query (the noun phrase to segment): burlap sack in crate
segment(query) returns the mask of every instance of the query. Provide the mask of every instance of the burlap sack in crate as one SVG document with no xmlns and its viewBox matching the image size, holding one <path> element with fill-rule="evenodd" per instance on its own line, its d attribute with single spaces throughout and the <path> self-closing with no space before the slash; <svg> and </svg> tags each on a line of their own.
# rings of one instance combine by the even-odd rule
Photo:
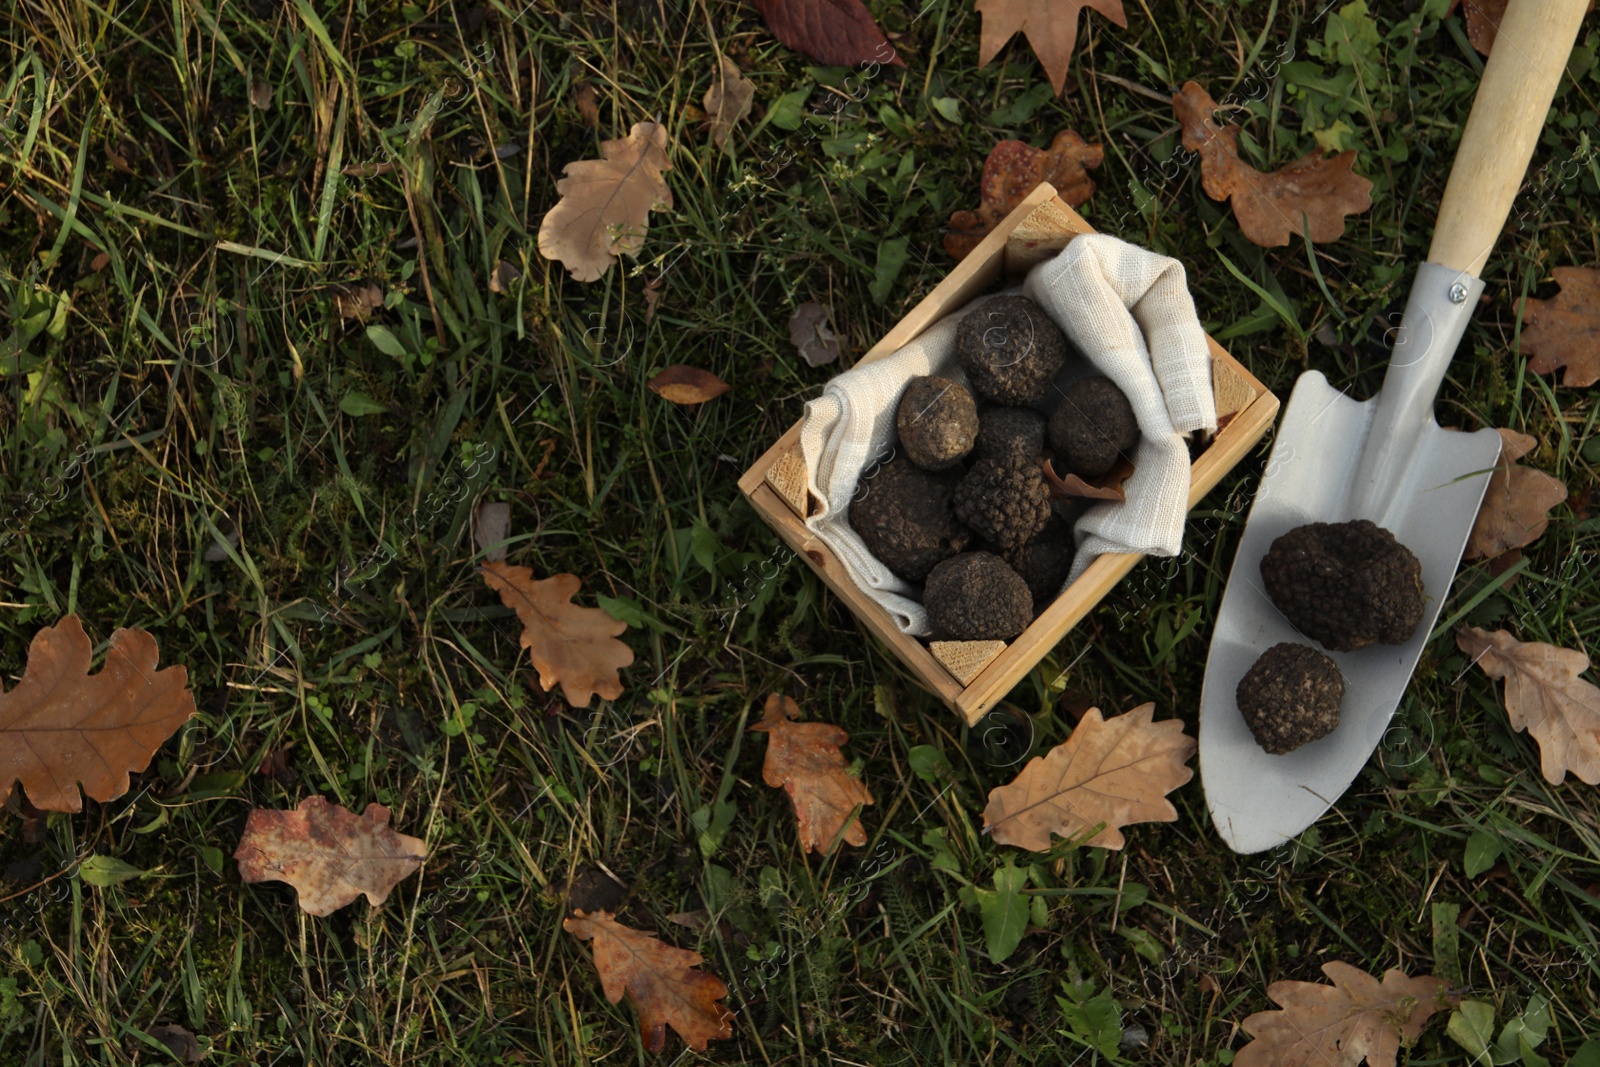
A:
<svg viewBox="0 0 1600 1067">
<path fill-rule="evenodd" d="M 1124 484 L 1125 502 L 1097 502 L 1075 524 L 1077 552 L 1068 585 L 1103 552 L 1131 552 L 1170 557 L 1180 551 L 1190 485 L 1190 458 L 1184 435 L 1217 430 L 1208 346 L 1179 262 L 1106 235 L 1086 234 L 1073 239 L 1060 254 L 1030 270 L 1019 291 L 1042 306 L 1094 369 L 1072 368 L 1056 386 L 1089 372 L 1107 375 L 1129 398 L 1141 431 L 1133 473 Z M 888 611 L 904 634 L 926 637 L 930 631 L 917 586 L 898 577 L 874 557 L 848 523 L 848 506 L 865 472 L 889 455 L 895 439 L 895 413 L 904 387 L 913 377 L 935 374 L 966 382 L 954 355 L 956 325 L 964 315 L 980 312 L 986 296 L 950 314 L 894 354 L 839 375 L 807 406 L 800 436 L 809 489 L 819 503 L 805 525 L 834 552 L 861 590 Z"/>
</svg>

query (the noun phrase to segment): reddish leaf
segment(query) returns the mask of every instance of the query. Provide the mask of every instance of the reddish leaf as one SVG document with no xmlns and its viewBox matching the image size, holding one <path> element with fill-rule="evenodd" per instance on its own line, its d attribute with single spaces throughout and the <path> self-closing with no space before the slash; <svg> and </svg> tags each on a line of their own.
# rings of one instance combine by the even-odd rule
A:
<svg viewBox="0 0 1600 1067">
<path fill-rule="evenodd" d="M 296 887 L 299 906 L 311 915 L 326 916 L 350 903 L 364 893 L 372 905 L 382 904 L 393 887 L 420 867 L 426 853 L 423 840 L 396 832 L 389 827 L 389 809 L 372 802 L 360 816 L 317 795 L 304 798 L 293 812 L 254 808 L 249 814 L 244 832 L 235 854 L 242 882 L 283 881 Z"/>
<path fill-rule="evenodd" d="M 965 256 L 1041 182 L 1050 182 L 1066 203 L 1076 208 L 1086 202 L 1096 189 L 1086 170 L 1100 167 L 1104 152 L 1099 144 L 1090 144 L 1072 130 L 1059 131 L 1049 148 L 1041 151 L 1016 140 L 1000 141 L 991 151 L 983 169 L 980 186 L 981 206 L 975 211 L 955 211 L 943 240 L 946 252 L 958 260 Z"/>
<path fill-rule="evenodd" d="M 729 392 L 732 387 L 712 373 L 682 364 L 669 366 L 646 382 L 647 387 L 661 397 L 675 404 L 688 405 L 703 403 Z"/>
<path fill-rule="evenodd" d="M 1551 272 L 1561 291 L 1549 300 L 1527 299 L 1523 305 L 1522 351 L 1531 356 L 1527 367 L 1537 374 L 1552 374 L 1564 367 L 1562 385 L 1585 388 L 1600 379 L 1600 269 L 1559 266 Z"/>
<path fill-rule="evenodd" d="M 1213 200 L 1231 199 L 1235 217 L 1242 232 L 1251 241 L 1263 247 L 1285 246 L 1308 230 L 1312 242 L 1330 242 L 1344 235 L 1346 215 L 1370 209 L 1371 181 L 1353 173 L 1354 149 L 1324 159 L 1311 154 L 1270 173 L 1261 172 L 1240 159 L 1238 152 L 1238 125 L 1219 126 L 1213 116 L 1218 106 L 1202 86 L 1190 80 L 1173 99 L 1173 107 L 1182 126 L 1184 147 L 1200 154 L 1203 188 Z"/>
<path fill-rule="evenodd" d="M 861 0 L 751 0 L 773 34 L 784 45 L 821 64 L 851 66 L 874 63 L 905 67 L 905 63 L 897 54 Z"/>
<path fill-rule="evenodd" d="M 770 737 L 763 767 L 763 779 L 769 786 L 786 789 L 796 812 L 801 851 L 831 852 L 837 839 L 856 846 L 865 845 L 867 837 L 855 812 L 860 807 L 874 802 L 863 782 L 849 774 L 840 748 L 850 735 L 837 725 L 819 722 L 798 723 L 799 708 L 792 699 L 774 694 L 767 698 L 762 721 L 750 727 L 751 731 L 768 732 Z"/>
<path fill-rule="evenodd" d="M 1086 5 L 1125 29 L 1127 21 L 1121 0 L 976 0 L 974 7 L 982 16 L 979 62 L 980 67 L 986 66 L 1015 33 L 1022 32 L 1045 70 L 1057 95 L 1062 93 L 1070 60 L 1076 43 L 1078 14 Z"/>
<path fill-rule="evenodd" d="M 607 1000 L 615 1005 L 625 994 L 640 1016 L 640 1026 L 646 1049 L 655 1054 L 664 1050 L 668 1025 L 681 1036 L 691 1049 L 703 1052 L 709 1040 L 731 1037 L 733 1013 L 719 1001 L 727 996 L 727 986 L 712 974 L 696 969 L 704 960 L 701 954 L 673 947 L 647 933 L 616 923 L 612 914 L 604 910 L 589 914 L 580 910 L 562 923 L 565 930 L 582 940 L 594 940 L 594 962 Z"/>
<path fill-rule="evenodd" d="M 1125 502 L 1126 497 L 1121 485 L 1134 471 L 1133 465 L 1124 458 L 1108 473 L 1087 481 L 1072 473 L 1062 477 L 1054 471 L 1052 462 L 1047 459 L 1042 463 L 1043 474 L 1052 496 L 1058 499 L 1082 498 Z"/>
<path fill-rule="evenodd" d="M 1505 429 L 1499 429 L 1504 442 L 1500 464 L 1491 476 L 1464 554 L 1465 559 L 1493 558 L 1527 545 L 1541 536 L 1547 527 L 1549 510 L 1567 499 L 1567 487 L 1563 482 L 1541 471 L 1516 465 L 1514 461 L 1529 452 L 1536 443 L 1535 438 Z"/>
</svg>

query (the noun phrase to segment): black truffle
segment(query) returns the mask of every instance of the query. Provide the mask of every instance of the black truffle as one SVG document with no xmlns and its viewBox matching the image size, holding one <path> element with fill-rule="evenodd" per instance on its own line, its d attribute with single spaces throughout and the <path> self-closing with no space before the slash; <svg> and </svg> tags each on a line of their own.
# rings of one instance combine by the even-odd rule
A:
<svg viewBox="0 0 1600 1067">
<path fill-rule="evenodd" d="M 972 450 L 975 438 L 979 431 L 979 418 L 975 402 L 969 390 L 958 382 L 938 376 L 924 376 L 911 379 L 902 395 L 896 420 L 900 441 L 907 458 L 924 470 L 937 471 L 954 466 Z"/>
<path fill-rule="evenodd" d="M 987 542 L 1002 549 L 1017 547 L 1031 540 L 1042 530 L 1052 513 L 1050 497 L 1040 469 L 1037 465 L 1017 465 L 986 459 L 976 462 L 957 486 L 953 498 L 956 517 Z"/>
<path fill-rule="evenodd" d="M 1041 611 L 1058 596 L 1069 574 L 1075 554 L 1072 524 L 1057 514 L 1052 514 L 1041 532 L 1023 545 L 997 553 L 1015 570 L 1028 586 L 1037 613 Z"/>
<path fill-rule="evenodd" d="M 969 640 L 1010 640 L 1022 632 L 1033 620 L 1033 604 L 1026 582 L 999 557 L 985 552 L 966 552 L 947 560 L 934 567 L 924 586 L 924 603 L 936 639 Z"/>
<path fill-rule="evenodd" d="M 871 478 L 863 482 L 849 505 L 847 520 L 874 556 L 898 576 L 917 583 L 925 579 L 936 564 L 965 549 L 972 534 L 956 520 L 952 510 L 952 494 L 959 477 L 954 473 L 936 474 L 923 471 L 899 455 L 881 466 Z"/>
<path fill-rule="evenodd" d="M 1299 631 L 1334 651 L 1352 651 L 1371 643 L 1404 644 L 1414 632 L 1423 614 L 1424 592 L 1418 559 L 1388 531 L 1366 519 L 1340 523 L 1315 523 L 1299 526 L 1276 539 L 1260 562 L 1260 570 L 1270 600 Z"/>
<path fill-rule="evenodd" d="M 1337 725 L 1345 684 L 1340 670 L 1330 658 L 1309 646 L 1285 642 L 1271 647 L 1260 656 L 1239 683 L 1236 692 L 1237 706 L 1256 741 L 1267 753 L 1284 754 L 1331 733 Z"/>
<path fill-rule="evenodd" d="M 988 407 L 979 412 L 979 426 L 972 452 L 974 459 L 988 458 L 1015 465 L 1032 463 L 1044 453 L 1046 418 L 1030 408 L 1008 407 Z"/>
<path fill-rule="evenodd" d="M 1140 432 L 1129 400 L 1109 378 L 1097 376 L 1077 380 L 1067 387 L 1049 421 L 1049 439 L 1056 452 L 1056 469 L 1060 474 L 1074 473 L 1086 479 L 1106 473 L 1115 465 L 1119 455 L 1130 453 L 1138 441 Z"/>
<path fill-rule="evenodd" d="M 996 296 L 961 319 L 956 333 L 957 357 L 975 392 L 986 400 L 1002 405 L 1024 405 L 1040 401 L 1065 364 L 1069 345 L 1060 329 L 1034 301 L 1020 295 Z"/>
</svg>

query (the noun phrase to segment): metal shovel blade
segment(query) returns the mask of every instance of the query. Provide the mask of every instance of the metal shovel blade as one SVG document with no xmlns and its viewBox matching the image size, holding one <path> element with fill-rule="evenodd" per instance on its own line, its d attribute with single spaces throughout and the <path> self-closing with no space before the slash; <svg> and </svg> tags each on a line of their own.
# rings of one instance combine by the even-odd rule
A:
<svg viewBox="0 0 1600 1067">
<path fill-rule="evenodd" d="M 1483 285 L 1479 280 L 1427 263 L 1418 274 L 1379 397 L 1361 403 L 1343 395 L 1318 372 L 1304 373 L 1293 390 L 1226 586 L 1206 668 L 1199 733 L 1200 772 L 1213 821 L 1224 840 L 1238 853 L 1259 852 L 1289 841 L 1320 817 L 1348 787 L 1382 739 L 1444 603 L 1501 446 L 1494 429 L 1468 433 L 1440 429 L 1432 414 L 1433 398 Z M 1297 631 L 1266 597 L 1258 564 L 1275 538 L 1304 523 L 1344 521 L 1366 518 L 1391 531 L 1420 560 L 1425 592 L 1424 616 L 1409 641 L 1401 646 L 1374 644 L 1350 653 L 1330 652 Z M 1347 683 L 1338 726 L 1331 734 L 1285 755 L 1271 755 L 1256 744 L 1236 705 L 1236 685 L 1262 652 L 1281 641 L 1309 645 L 1330 655 Z"/>
</svg>

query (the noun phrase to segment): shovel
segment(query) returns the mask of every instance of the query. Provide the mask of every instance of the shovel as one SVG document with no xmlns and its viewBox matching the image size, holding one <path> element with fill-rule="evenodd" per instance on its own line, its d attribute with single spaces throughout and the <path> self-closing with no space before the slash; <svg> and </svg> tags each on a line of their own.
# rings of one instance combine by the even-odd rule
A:
<svg viewBox="0 0 1600 1067">
<path fill-rule="evenodd" d="M 1443 198 L 1428 259 L 1417 272 L 1381 390 L 1373 400 L 1355 402 L 1314 371 L 1301 375 L 1291 395 L 1227 583 L 1206 666 L 1199 732 L 1200 771 L 1213 823 L 1227 844 L 1240 854 L 1267 850 L 1292 839 L 1322 815 L 1348 787 L 1383 738 L 1449 591 L 1501 445 L 1493 428 L 1467 433 L 1442 429 L 1433 418 L 1433 400 L 1485 283 L 1478 279 L 1521 183 L 1589 0 L 1511 0 L 1483 76 Z M 1285 755 L 1270 755 L 1256 744 L 1236 705 L 1236 685 L 1262 652 L 1285 640 L 1328 651 L 1298 632 L 1267 599 L 1258 566 L 1275 538 L 1302 524 L 1368 519 L 1388 530 L 1419 558 L 1425 591 L 1423 619 L 1404 646 L 1373 644 L 1351 653 L 1328 652 L 1346 679 L 1338 726 L 1330 734 Z"/>
</svg>

